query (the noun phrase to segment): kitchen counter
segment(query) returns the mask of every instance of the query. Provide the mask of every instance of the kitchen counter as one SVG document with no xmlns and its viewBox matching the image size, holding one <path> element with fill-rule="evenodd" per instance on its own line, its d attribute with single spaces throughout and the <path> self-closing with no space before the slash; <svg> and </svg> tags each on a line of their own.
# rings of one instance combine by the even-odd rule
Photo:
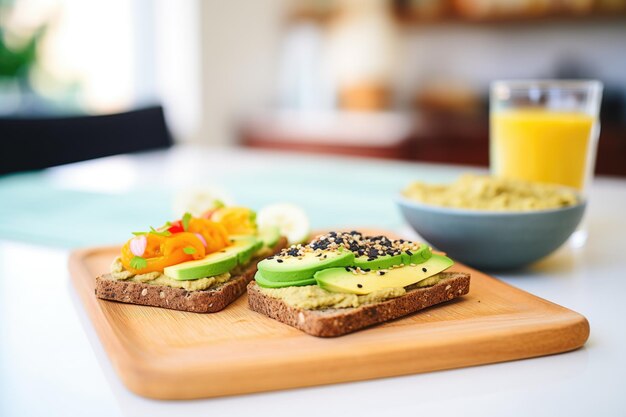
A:
<svg viewBox="0 0 626 417">
<path fill-rule="evenodd" d="M 107 158 L 31 173 L 0 177 L 0 416 L 46 415 L 51 416 L 89 415 L 94 416 L 231 416 L 406 415 L 411 414 L 469 416 L 509 415 L 626 416 L 626 334 L 624 322 L 626 304 L 620 296 L 626 291 L 625 255 L 626 251 L 626 180 L 603 177 L 594 179 L 586 223 L 590 234 L 587 244 L 580 249 L 567 245 L 527 270 L 495 274 L 499 279 L 584 314 L 590 321 L 591 335 L 586 345 L 578 351 L 534 359 L 385 379 L 197 401 L 156 401 L 138 397 L 126 389 L 116 375 L 70 281 L 67 266 L 68 254 L 73 247 L 118 243 L 128 238 L 129 231 L 172 218 L 171 199 L 181 188 L 211 185 L 226 189 L 238 203 L 258 208 L 271 202 L 288 201 L 301 205 L 309 212 L 314 227 L 379 226 L 412 236 L 393 204 L 393 195 L 410 180 L 446 181 L 469 169 L 461 167 L 230 149 L 179 147 L 170 150 Z"/>
</svg>

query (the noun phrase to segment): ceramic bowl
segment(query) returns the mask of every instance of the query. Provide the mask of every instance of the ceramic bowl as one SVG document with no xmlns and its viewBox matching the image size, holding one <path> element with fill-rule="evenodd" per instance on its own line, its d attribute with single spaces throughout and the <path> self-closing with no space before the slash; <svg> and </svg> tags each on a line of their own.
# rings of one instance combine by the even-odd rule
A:
<svg viewBox="0 0 626 417">
<path fill-rule="evenodd" d="M 426 204 L 400 196 L 396 201 L 404 217 L 416 232 L 435 248 L 445 252 L 453 258 L 476 268 L 492 270 L 503 270 L 520 268 L 530 264 L 552 253 L 564 243 L 576 229 L 582 219 L 586 206 L 586 201 L 579 196 L 579 204 L 563 208 L 531 211 L 512 211 L 504 212 L 461 209 L 435 206 Z"/>
</svg>

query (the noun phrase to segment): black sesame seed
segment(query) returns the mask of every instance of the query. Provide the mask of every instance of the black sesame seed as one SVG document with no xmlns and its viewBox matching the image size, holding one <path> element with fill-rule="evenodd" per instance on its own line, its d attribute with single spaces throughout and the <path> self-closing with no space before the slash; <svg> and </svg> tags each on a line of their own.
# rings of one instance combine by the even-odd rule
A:
<svg viewBox="0 0 626 417">
<path fill-rule="evenodd" d="M 363 271 L 368 272 L 372 271 L 371 270 L 370 268 L 366 268 L 364 269 L 363 270 Z"/>
<path fill-rule="evenodd" d="M 357 284 L 358 289 L 359 288 L 362 288 L 364 286 L 361 284 Z"/>
<path fill-rule="evenodd" d="M 427 272 L 427 270 L 424 266 L 422 269 L 423 272 Z"/>
<path fill-rule="evenodd" d="M 345 267 L 346 272 L 350 272 L 351 271 L 350 267 Z"/>
<path fill-rule="evenodd" d="M 414 255 L 413 254 L 410 250 L 406 250 L 406 254 L 410 256 Z"/>
<path fill-rule="evenodd" d="M 283 260 L 281 259 L 277 259 L 278 264 L 279 263 L 283 263 Z"/>
<path fill-rule="evenodd" d="M 379 273 L 381 276 L 386 274 L 385 273 L 384 271 L 380 271 Z"/>
</svg>

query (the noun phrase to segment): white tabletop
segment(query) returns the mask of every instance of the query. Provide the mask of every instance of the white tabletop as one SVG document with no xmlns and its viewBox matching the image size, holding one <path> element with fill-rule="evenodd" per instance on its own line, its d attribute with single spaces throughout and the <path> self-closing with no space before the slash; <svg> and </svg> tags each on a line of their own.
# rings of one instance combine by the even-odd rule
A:
<svg viewBox="0 0 626 417">
<path fill-rule="evenodd" d="M 448 415 L 461 416 L 517 415 L 626 416 L 626 305 L 622 294 L 626 292 L 626 180 L 596 178 L 591 193 L 587 221 L 590 237 L 584 248 L 575 249 L 565 246 L 528 270 L 496 275 L 506 282 L 582 313 L 591 321 L 591 335 L 585 347 L 570 353 L 513 362 L 369 381 L 196 401 L 157 401 L 141 398 L 128 391 L 118 378 L 70 282 L 67 267 L 68 249 L 14 240 L 0 240 L 0 416 L 209 416 L 232 416 L 383 415 Z M 344 160 L 340 158 L 284 156 L 249 151 L 185 149 L 127 157 L 118 157 L 56 169 L 49 173 L 58 183 L 71 188 L 89 187 L 111 193 L 129 186 L 127 181 L 120 180 L 110 171 L 131 162 L 126 168 L 141 182 L 143 178 L 175 184 L 208 167 L 256 168 L 280 163 L 284 166 L 370 166 L 434 177 L 456 175 L 460 168 L 412 164 L 379 163 L 369 160 Z M 85 182 L 108 172 L 108 181 Z M 373 217 L 369 226 L 377 225 Z"/>
</svg>

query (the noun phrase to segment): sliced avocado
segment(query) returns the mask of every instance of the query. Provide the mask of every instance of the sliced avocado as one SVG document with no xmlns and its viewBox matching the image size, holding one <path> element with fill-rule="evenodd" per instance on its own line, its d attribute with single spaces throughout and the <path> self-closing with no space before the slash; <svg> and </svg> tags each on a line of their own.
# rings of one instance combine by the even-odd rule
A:
<svg viewBox="0 0 626 417">
<path fill-rule="evenodd" d="M 380 256 L 372 260 L 368 260 L 368 256 L 364 255 L 365 256 L 356 257 L 355 260 L 354 265 L 363 269 L 372 269 L 374 270 L 390 268 L 390 267 L 395 265 L 399 265 L 403 263 L 403 259 L 402 255 L 386 255 Z"/>
<path fill-rule="evenodd" d="M 274 226 L 266 226 L 259 230 L 258 234 L 258 238 L 262 241 L 265 247 L 269 247 L 271 248 L 275 246 L 280 238 L 280 231 L 278 227 Z"/>
<path fill-rule="evenodd" d="M 405 265 L 416 264 L 420 264 L 430 259 L 432 255 L 430 247 L 425 244 L 421 244 L 416 251 L 406 250 L 401 253 L 402 261 Z"/>
<path fill-rule="evenodd" d="M 301 257 L 272 257 L 264 260 L 258 263 L 258 269 L 266 280 L 286 282 L 293 281 L 300 281 L 313 278 L 315 272 L 326 268 L 351 266 L 354 262 L 354 253 L 345 250 L 323 252 L 318 256 L 313 252 L 307 252 Z"/>
<path fill-rule="evenodd" d="M 297 286 L 316 285 L 316 282 L 314 278 L 307 279 L 295 281 L 283 281 L 285 282 L 277 281 L 272 281 L 265 279 L 259 270 L 255 275 L 255 279 L 258 285 L 262 287 L 273 288 L 280 288 L 284 287 Z"/>
<path fill-rule="evenodd" d="M 239 252 L 237 260 L 238 260 L 238 264 L 243 265 L 247 264 L 257 251 L 263 246 L 263 242 L 254 236 L 242 236 L 238 237 L 231 237 L 231 240 L 238 243 L 242 243 L 246 242 L 249 246 Z"/>
<path fill-rule="evenodd" d="M 264 246 L 262 241 L 261 240 L 257 240 L 253 247 L 249 257 L 244 262 L 242 258 L 238 258 L 238 260 L 241 265 L 245 265 L 250 262 L 251 258 L 253 258 L 260 249 Z"/>
<path fill-rule="evenodd" d="M 382 271 L 371 271 L 364 274 L 360 273 L 355 274 L 344 268 L 332 268 L 323 270 L 316 273 L 314 277 L 320 287 L 332 292 L 351 293 L 362 295 L 371 293 L 384 288 L 405 287 L 416 283 L 434 275 L 452 266 L 454 262 L 450 259 L 444 256 L 438 255 L 432 255 L 430 259 L 416 266 L 407 266 L 391 269 L 385 272 L 381 276 Z"/>
<path fill-rule="evenodd" d="M 250 259 L 251 254 L 255 252 L 255 248 L 260 242 L 254 238 L 248 239 L 233 240 L 233 244 L 218 252 L 212 253 L 201 259 L 185 262 L 164 268 L 164 275 L 173 279 L 180 280 L 190 280 L 219 275 L 229 271 L 242 262 L 240 260 Z"/>
</svg>

